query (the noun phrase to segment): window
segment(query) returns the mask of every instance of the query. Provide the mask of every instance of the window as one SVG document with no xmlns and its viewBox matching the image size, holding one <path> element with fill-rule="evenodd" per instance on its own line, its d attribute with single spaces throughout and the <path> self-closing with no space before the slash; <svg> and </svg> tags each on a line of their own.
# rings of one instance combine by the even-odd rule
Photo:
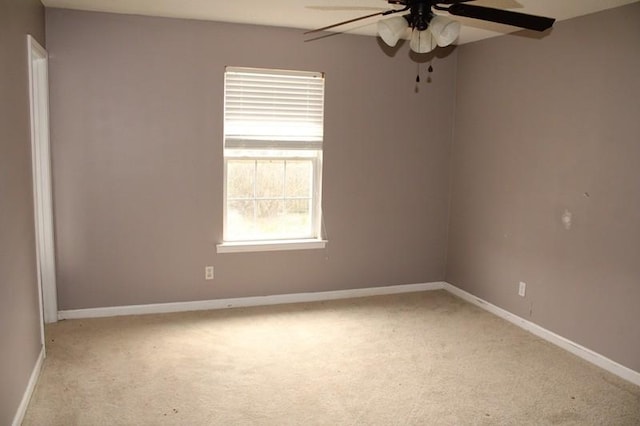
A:
<svg viewBox="0 0 640 426">
<path fill-rule="evenodd" d="M 218 251 L 268 250 L 275 249 L 324 247 L 324 243 L 321 239 L 321 186 L 324 97 L 324 78 L 323 73 L 227 67 L 225 73 L 224 128 L 224 165 L 225 169 L 224 206 L 224 242 L 218 246 Z"/>
</svg>

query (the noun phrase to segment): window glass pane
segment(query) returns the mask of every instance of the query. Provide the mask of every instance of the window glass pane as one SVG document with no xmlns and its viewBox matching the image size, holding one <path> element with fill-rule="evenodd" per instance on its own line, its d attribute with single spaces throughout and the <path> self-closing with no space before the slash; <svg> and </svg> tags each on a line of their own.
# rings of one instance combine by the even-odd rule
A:
<svg viewBox="0 0 640 426">
<path fill-rule="evenodd" d="M 263 237 L 276 238 L 283 238 L 287 237 L 282 225 L 283 225 L 282 217 L 283 215 L 284 205 L 282 200 L 256 200 L 257 210 L 256 225 L 257 229 Z"/>
<path fill-rule="evenodd" d="M 256 197 L 260 198 L 267 197 L 272 197 L 283 198 L 285 160 L 257 160 L 256 177 Z"/>
<path fill-rule="evenodd" d="M 312 233 L 311 210 L 311 199 L 301 199 L 299 200 L 289 200 L 285 201 L 285 207 L 286 211 L 285 216 L 285 221 L 287 224 L 289 232 L 302 234 L 303 235 Z"/>
<path fill-rule="evenodd" d="M 311 161 L 286 161 L 286 174 L 285 197 L 311 197 L 312 191 L 312 187 L 313 165 Z"/>
<path fill-rule="evenodd" d="M 310 160 L 291 159 L 275 160 L 274 159 L 228 159 L 227 164 L 227 230 L 226 239 L 231 240 L 259 240 L 309 238 L 315 236 L 312 221 L 312 211 L 314 162 Z"/>
<path fill-rule="evenodd" d="M 256 215 L 255 230 L 261 238 L 285 239 L 288 238 L 307 238 L 312 236 L 310 205 L 310 200 L 290 200 L 286 201 L 272 199 L 274 200 L 260 200 L 256 201 Z"/>
<path fill-rule="evenodd" d="M 311 199 L 297 199 L 295 200 L 287 200 L 285 204 L 286 211 L 288 215 L 293 216 L 297 215 L 302 216 L 310 216 L 310 207 Z"/>
<path fill-rule="evenodd" d="M 284 207 L 282 199 L 261 199 L 256 201 L 256 217 L 258 222 L 266 224 L 269 219 L 273 219 L 279 221 L 284 211 Z"/>
<path fill-rule="evenodd" d="M 227 204 L 227 227 L 228 237 L 231 239 L 237 239 L 252 238 L 256 233 L 255 228 L 255 202 L 251 200 L 249 201 L 229 201 Z"/>
<path fill-rule="evenodd" d="M 227 164 L 227 196 L 229 199 L 246 198 L 253 198 L 254 194 L 255 172 L 255 160 L 229 160 Z"/>
</svg>

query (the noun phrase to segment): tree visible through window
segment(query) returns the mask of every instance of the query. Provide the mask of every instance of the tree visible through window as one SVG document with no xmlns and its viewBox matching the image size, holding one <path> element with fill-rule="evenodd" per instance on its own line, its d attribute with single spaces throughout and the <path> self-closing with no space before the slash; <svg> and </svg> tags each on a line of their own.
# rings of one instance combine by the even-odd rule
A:
<svg viewBox="0 0 640 426">
<path fill-rule="evenodd" d="M 320 238 L 320 209 L 323 121 L 324 79 L 321 73 L 227 67 L 225 74 L 225 130 L 224 134 L 225 180 L 224 239 L 228 242 L 311 239 Z"/>
</svg>

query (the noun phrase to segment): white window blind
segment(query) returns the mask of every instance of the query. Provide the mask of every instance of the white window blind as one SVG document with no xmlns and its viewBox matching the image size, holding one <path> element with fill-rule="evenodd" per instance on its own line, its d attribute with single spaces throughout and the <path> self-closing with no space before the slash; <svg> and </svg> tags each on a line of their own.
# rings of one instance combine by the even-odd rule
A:
<svg viewBox="0 0 640 426">
<path fill-rule="evenodd" d="M 225 74 L 225 86 L 224 135 L 226 148 L 262 149 L 274 148 L 279 149 L 322 149 L 324 97 L 324 77 L 322 73 L 313 72 L 256 69 L 249 68 L 227 67 Z"/>
</svg>

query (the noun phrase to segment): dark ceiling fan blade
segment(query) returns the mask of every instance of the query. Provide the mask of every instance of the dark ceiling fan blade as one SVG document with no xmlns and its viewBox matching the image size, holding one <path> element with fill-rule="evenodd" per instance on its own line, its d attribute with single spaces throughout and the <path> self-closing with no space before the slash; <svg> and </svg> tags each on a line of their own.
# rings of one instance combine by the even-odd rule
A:
<svg viewBox="0 0 640 426">
<path fill-rule="evenodd" d="M 405 9 L 393 9 L 375 13 L 344 21 L 334 24 L 320 28 L 304 32 L 305 35 L 322 31 L 344 25 L 362 20 L 376 16 L 387 15 L 391 14 L 405 11 L 409 9 L 408 5 Z"/>
<path fill-rule="evenodd" d="M 544 31 L 552 26 L 556 19 L 538 16 L 486 7 L 456 3 L 446 9 L 450 14 L 510 25 L 537 31 Z"/>
</svg>

